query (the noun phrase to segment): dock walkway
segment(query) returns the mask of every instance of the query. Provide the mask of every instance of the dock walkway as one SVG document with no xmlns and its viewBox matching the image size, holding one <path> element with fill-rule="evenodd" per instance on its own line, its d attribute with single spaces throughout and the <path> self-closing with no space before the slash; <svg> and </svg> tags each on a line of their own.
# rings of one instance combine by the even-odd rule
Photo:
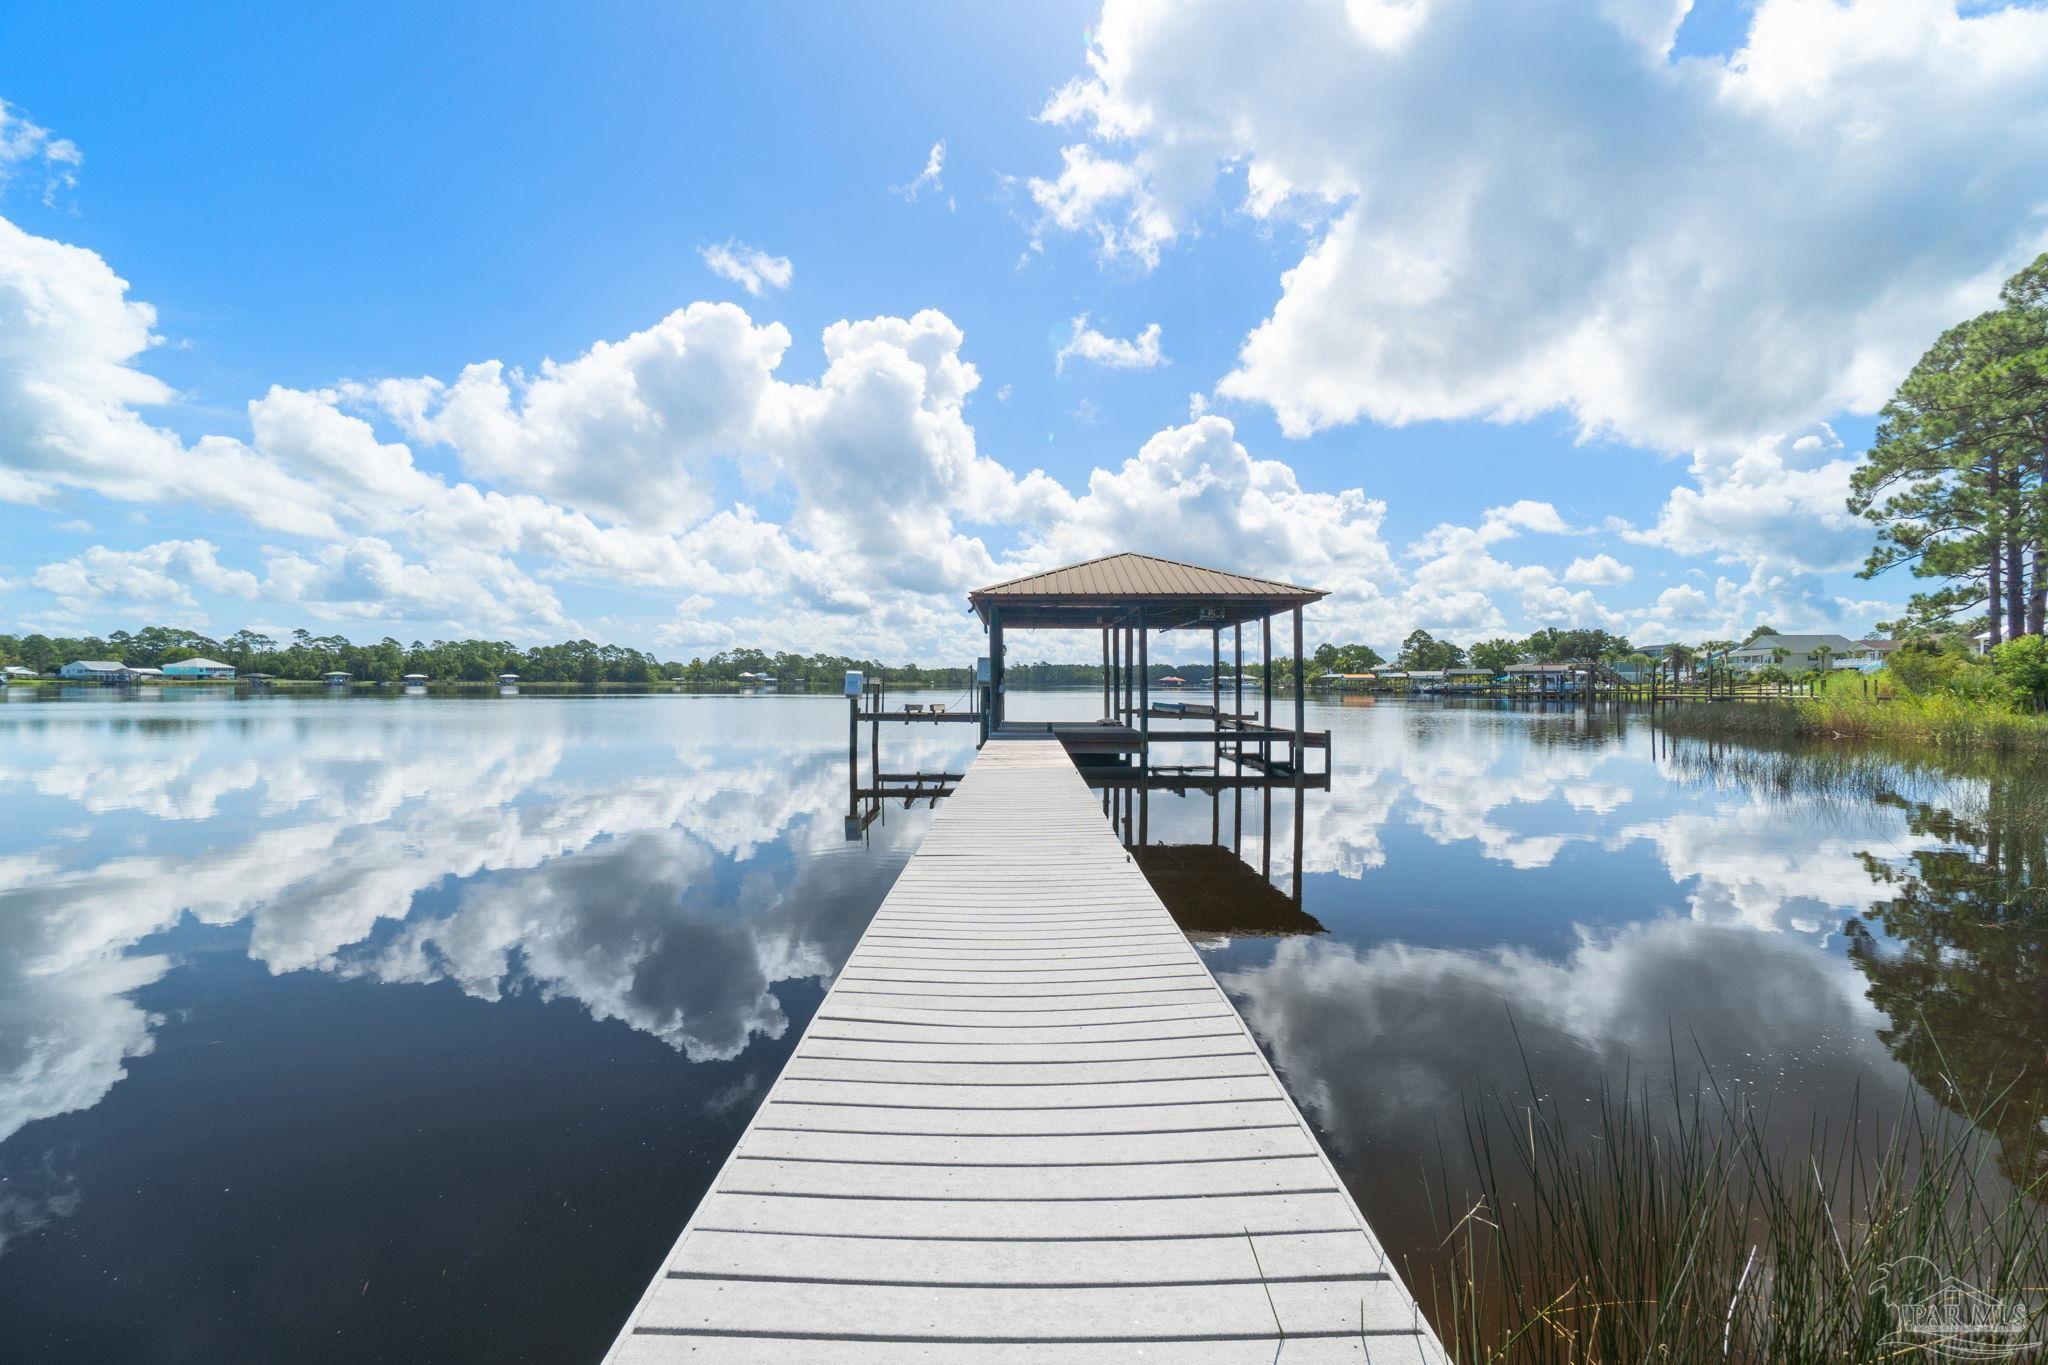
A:
<svg viewBox="0 0 2048 1365">
<path fill-rule="evenodd" d="M 1058 741 L 994 737 L 939 812 L 771 1090 L 608 1355 L 615 1365 L 655 1362 L 1122 1362 L 1422 1365 L 1446 1359 L 1325 1155 L 1228 1000 L 1132 861 Z"/>
</svg>

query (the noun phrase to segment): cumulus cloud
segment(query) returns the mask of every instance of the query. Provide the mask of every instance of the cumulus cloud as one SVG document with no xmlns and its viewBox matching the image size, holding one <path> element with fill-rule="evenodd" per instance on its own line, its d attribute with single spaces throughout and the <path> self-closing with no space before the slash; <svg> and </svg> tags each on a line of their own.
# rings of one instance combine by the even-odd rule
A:
<svg viewBox="0 0 2048 1365">
<path fill-rule="evenodd" d="M 789 258 L 769 254 L 731 239 L 724 243 L 700 248 L 700 254 L 708 268 L 716 275 L 740 285 L 751 295 L 759 297 L 766 289 L 787 290 L 793 278 L 793 265 Z"/>
<path fill-rule="evenodd" d="M 939 313 L 838 323 L 823 336 L 828 371 L 815 385 L 776 379 L 790 335 L 728 304 L 693 303 L 638 333 L 526 374 L 495 359 L 467 367 L 452 383 L 426 376 L 340 384 L 325 390 L 274 388 L 249 404 L 249 438 L 207 436 L 188 444 L 139 414 L 175 396 L 137 363 L 153 342 L 154 314 L 95 253 L 34 236 L 0 219 L 0 474 L 0 497 L 39 503 L 74 488 L 129 502 L 182 502 L 239 515 L 262 528 L 310 542 L 271 555 L 265 590 L 336 619 L 501 622 L 530 610 L 529 627 L 565 621 L 550 590 L 535 585 L 533 561 L 560 576 L 784 602 L 821 619 L 869 611 L 874 591 L 954 592 L 995 574 L 989 551 L 954 528 L 956 516 L 997 523 L 1027 519 L 1066 494 L 1040 473 L 1019 478 L 977 451 L 963 405 L 979 382 L 957 327 Z M 746 504 L 713 505 L 710 466 L 723 460 L 754 486 L 782 486 L 794 504 L 787 522 L 764 522 Z M 895 648 L 965 652 L 965 625 L 954 610 Z M 414 446 L 444 446 L 474 482 L 455 482 L 420 466 Z"/>
<path fill-rule="evenodd" d="M 1313 3 L 1278 14 L 1228 4 L 1109 0 L 1093 32 L 1088 73 L 1054 95 L 1042 117 L 1093 136 L 1063 149 L 1058 179 L 1031 182 L 1041 229 L 1089 233 L 1104 252 L 1148 264 L 1190 225 L 1223 167 L 1243 169 L 1246 213 L 1312 229 L 1271 315 L 1251 332 L 1220 393 L 1268 405 L 1294 435 L 1348 422 L 1570 414 L 1582 429 L 1671 450 L 1748 442 L 1843 410 L 1870 411 L 1941 326 L 1989 302 L 2001 277 L 2048 242 L 2036 169 L 2048 161 L 2048 11 L 1959 5 L 1953 0 L 1759 0 L 1739 49 L 1722 57 L 1670 57 L 1681 4 Z"/>
<path fill-rule="evenodd" d="M 1079 359 L 1102 367 L 1116 369 L 1152 369 L 1168 363 L 1161 349 L 1161 326 L 1155 322 L 1143 329 L 1136 337 L 1126 340 L 1106 335 L 1089 326 L 1089 314 L 1084 312 L 1073 319 L 1070 338 L 1056 353 L 1056 372 L 1063 373 L 1069 359 Z"/>
<path fill-rule="evenodd" d="M 1738 447 L 1697 451 L 1690 464 L 1696 487 L 1674 489 L 1662 507 L 1657 522 L 1645 531 L 1624 530 L 1625 538 L 1686 555 L 1714 557 L 1728 563 L 1762 563 L 1811 572 L 1841 571 L 1860 564 L 1869 545 L 1868 527 L 1845 505 L 1856 460 L 1831 429 L 1824 426 L 1800 434 L 1767 436 Z"/>
<path fill-rule="evenodd" d="M 297 553 L 274 553 L 267 562 L 264 590 L 273 602 L 291 606 L 324 621 L 381 621 L 394 619 L 444 622 L 450 629 L 486 628 L 495 633 L 531 638 L 579 632 L 565 615 L 555 594 L 505 557 L 451 547 L 427 562 L 409 562 L 389 543 L 371 536 L 321 548 L 310 557 Z"/>
<path fill-rule="evenodd" d="M 619 341 L 599 343 L 567 363 L 548 360 L 529 378 L 494 360 L 468 365 L 451 385 L 428 379 L 383 382 L 369 393 L 415 440 L 449 446 L 472 476 L 520 486 L 598 516 L 660 530 L 680 529 L 712 510 L 705 478 L 712 458 L 744 456 L 757 440 L 774 387 L 772 377 L 792 339 L 779 324 L 756 325 L 744 310 L 732 304 L 694 303 Z"/>
<path fill-rule="evenodd" d="M 1623 618 L 1583 587 L 1576 591 L 1564 586 L 1555 570 L 1540 564 L 1513 564 L 1497 556 L 1495 547 L 1525 534 L 1568 535 L 1576 533 L 1551 503 L 1526 499 L 1484 510 L 1476 527 L 1441 523 L 1408 546 L 1405 557 L 1416 565 L 1400 598 L 1400 619 L 1439 634 L 1471 636 L 1499 633 L 1525 625 L 1623 627 Z M 1504 602 L 1517 608 L 1513 621 L 1502 607 Z"/>
<path fill-rule="evenodd" d="M 1062 171 L 1053 181 L 1032 177 L 1026 182 L 1029 194 L 1040 214 L 1033 245 L 1038 245 L 1047 230 L 1087 231 L 1095 237 L 1102 258 L 1127 259 L 1147 268 L 1157 265 L 1161 250 L 1179 235 L 1171 216 L 1153 200 L 1138 166 L 1101 155 L 1085 144 L 1062 148 Z"/>
<path fill-rule="evenodd" d="M 1026 558 L 1036 567 L 1130 549 L 1185 561 L 1235 564 L 1251 572 L 1328 587 L 1337 603 L 1320 620 L 1329 626 L 1361 627 L 1382 622 L 1382 585 L 1398 576 L 1380 532 L 1387 506 L 1356 488 L 1330 493 L 1304 490 L 1287 463 L 1254 458 L 1237 439 L 1233 423 L 1212 413 L 1158 433 L 1119 468 L 1094 470 L 1085 493 L 1047 509 L 1055 515 L 1040 524 Z"/>
<path fill-rule="evenodd" d="M 1566 582 L 1595 586 L 1615 586 L 1630 581 L 1634 576 L 1634 569 L 1605 553 L 1598 553 L 1591 557 L 1575 557 L 1566 568 L 1564 578 Z"/>
<path fill-rule="evenodd" d="M 118 551 L 99 545 L 74 558 L 41 566 L 30 579 L 34 586 L 57 595 L 62 603 L 77 610 L 104 601 L 139 607 L 197 607 L 190 588 L 196 586 L 243 599 L 255 598 L 261 585 L 253 574 L 221 565 L 216 546 L 204 540 L 164 541 L 135 551 Z"/>
<path fill-rule="evenodd" d="M 236 513 L 267 529 L 302 534 L 332 534 L 335 522 L 297 484 L 237 442 L 210 437 L 188 448 L 169 431 L 149 425 L 137 410 L 164 404 L 174 396 L 169 387 L 134 364 L 154 343 L 155 309 L 126 297 L 127 284 L 93 251 L 35 236 L 0 217 L 0 501 L 42 503 L 64 488 L 81 488 L 135 503 L 187 500 Z"/>
<path fill-rule="evenodd" d="M 95 253 L 33 236 L 0 219 L 0 383 L 0 497 L 42 503 L 76 490 L 131 503 L 179 503 L 240 518 L 273 535 L 256 565 L 227 565 L 209 541 L 94 552 L 44 567 L 39 588 L 57 601 L 37 622 L 72 629 L 134 601 L 189 606 L 199 591 L 266 603 L 265 615 L 522 637 L 581 629 L 558 593 L 562 581 L 659 590 L 682 602 L 651 643 L 713 647 L 737 641 L 926 658 L 972 657 L 975 630 L 958 605 L 962 589 L 1070 559 L 1128 548 L 1232 565 L 1333 590 L 1309 617 L 1318 636 L 1390 640 L 1415 625 L 1462 635 L 1531 624 L 1626 625 L 1593 595 L 1584 574 L 1513 562 L 1500 548 L 1522 536 L 1581 534 L 1553 504 L 1529 498 L 1487 509 L 1472 526 L 1439 525 L 1397 557 L 1382 539 L 1385 504 L 1362 487 L 1308 490 L 1287 463 L 1253 455 L 1230 422 L 1191 401 L 1191 416 L 1073 485 L 996 460 L 980 447 L 967 407 L 982 382 L 959 326 L 939 311 L 834 322 L 819 336 L 824 372 L 804 383 L 780 377 L 794 342 L 787 329 L 730 303 L 692 302 L 634 333 L 532 367 L 485 358 L 455 374 L 340 381 L 325 389 L 272 388 L 247 404 L 248 433 L 183 439 L 142 416 L 176 397 L 141 366 L 153 340 L 154 314 Z M 1653 545 L 1714 542 L 1753 565 L 1753 583 L 1716 586 L 1731 612 L 1793 593 L 1824 610 L 1810 560 L 1757 558 L 1740 539 L 1739 498 L 1796 491 L 1809 518 L 1835 493 L 1839 453 L 1797 442 L 1695 460 L 1702 488 L 1730 490 L 1728 515 L 1713 498 L 1675 499 L 1650 530 L 1622 529 Z M 1158 323 L 1129 339 L 1107 336 L 1076 318 L 1067 354 L 1100 365 L 1164 365 Z M 1814 545 L 1790 523 L 1773 534 L 1789 545 Z"/>
</svg>

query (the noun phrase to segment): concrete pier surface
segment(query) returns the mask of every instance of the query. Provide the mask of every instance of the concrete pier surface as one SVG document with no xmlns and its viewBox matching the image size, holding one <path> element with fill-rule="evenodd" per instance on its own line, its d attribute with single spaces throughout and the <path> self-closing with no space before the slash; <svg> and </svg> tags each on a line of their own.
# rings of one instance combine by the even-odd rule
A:
<svg viewBox="0 0 2048 1365">
<path fill-rule="evenodd" d="M 1419 1365 L 1448 1360 L 1305 1122 L 1232 1006 L 1149 885 L 1056 739 L 994 735 L 942 807 L 769 1093 L 608 1354 L 607 1362 L 1125 1362 L 1362 1362 Z"/>
</svg>

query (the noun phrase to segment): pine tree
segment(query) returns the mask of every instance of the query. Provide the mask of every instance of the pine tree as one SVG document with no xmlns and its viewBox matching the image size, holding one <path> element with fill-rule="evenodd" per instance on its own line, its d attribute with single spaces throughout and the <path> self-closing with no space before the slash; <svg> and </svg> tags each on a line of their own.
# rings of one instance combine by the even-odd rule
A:
<svg viewBox="0 0 2048 1365">
<path fill-rule="evenodd" d="M 1912 597 L 1907 618 L 1893 626 L 1908 632 L 1988 626 L 1991 643 L 2041 630 L 2048 603 L 2048 404 L 2048 254 L 2006 282 L 1998 308 L 1947 330 L 1913 369 L 1883 411 L 1875 441 L 1852 481 L 1851 509 L 1878 524 L 1877 542 L 1861 574 L 1870 578 L 1900 565 L 1940 585 Z"/>
</svg>

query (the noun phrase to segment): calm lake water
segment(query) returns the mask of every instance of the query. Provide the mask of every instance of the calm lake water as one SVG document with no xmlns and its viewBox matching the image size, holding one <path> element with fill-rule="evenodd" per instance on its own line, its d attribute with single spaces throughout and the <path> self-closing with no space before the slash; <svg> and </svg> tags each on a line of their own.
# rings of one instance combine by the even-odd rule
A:
<svg viewBox="0 0 2048 1365">
<path fill-rule="evenodd" d="M 12 692 L 0 712 L 0 1361 L 595 1361 L 694 1206 L 930 819 L 892 808 L 856 842 L 845 838 L 846 712 L 838 699 L 674 696 L 242 698 L 173 689 L 158 697 Z M 1437 1241 L 1424 1175 L 1462 1142 L 1468 1102 L 1533 1074 L 1545 1102 L 1585 1111 L 1603 1083 L 1687 1084 L 1698 1068 L 1769 1095 L 1787 1131 L 1889 1115 L 1907 1098 L 1953 1103 L 1941 1066 L 1970 1086 L 2026 1072 L 1994 1138 L 2010 1171 L 2037 1169 L 2048 1098 L 2048 934 L 2042 773 L 1981 762 L 1964 771 L 1670 741 L 1637 718 L 1390 705 L 1311 707 L 1310 726 L 1334 731 L 1334 790 L 1306 796 L 1300 908 L 1206 903 L 1187 922 L 1392 1251 L 1418 1254 Z M 1231 843 L 1236 803 L 1157 795 L 1148 814 L 1153 843 Z M 973 753 L 967 726 L 885 733 L 885 767 L 957 770 Z M 1013 695 L 1013 716 L 1084 716 L 1091 694 Z M 1292 889 L 1292 807 L 1275 799 L 1272 884 Z M 1246 800 L 1243 852 L 1258 867 L 1260 801 Z"/>
</svg>

